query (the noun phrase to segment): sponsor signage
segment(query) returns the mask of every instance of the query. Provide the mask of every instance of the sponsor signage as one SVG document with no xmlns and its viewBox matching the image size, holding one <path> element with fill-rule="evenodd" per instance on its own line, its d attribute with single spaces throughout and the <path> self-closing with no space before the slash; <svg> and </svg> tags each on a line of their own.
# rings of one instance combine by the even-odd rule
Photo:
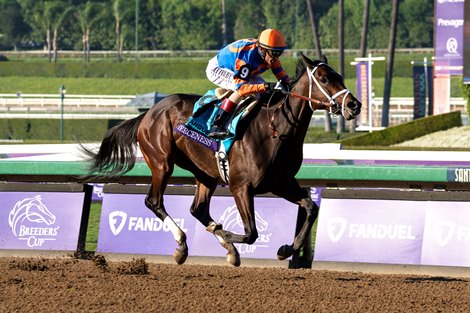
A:
<svg viewBox="0 0 470 313">
<path fill-rule="evenodd" d="M 469 183 L 470 181 L 470 168 L 468 167 L 466 168 L 460 167 L 456 168 L 448 168 L 447 171 L 447 180 L 448 182 Z"/>
<path fill-rule="evenodd" d="M 470 251 L 468 247 L 470 240 L 470 214 L 468 202 L 448 201 L 419 201 L 397 200 L 333 199 L 323 198 L 320 213 L 316 240 L 314 261 L 352 262 L 417 265 L 454 266 L 470 266 Z"/>
<path fill-rule="evenodd" d="M 416 202 L 412 201 L 371 200 L 355 199 L 323 199 L 319 218 L 315 248 L 315 260 L 322 261 L 363 262 L 401 264 L 419 264 L 421 256 L 420 246 L 422 241 L 424 222 L 424 208 L 412 209 Z"/>
<path fill-rule="evenodd" d="M 108 253 L 172 255 L 177 245 L 168 226 L 154 215 L 144 204 L 146 194 L 118 194 L 104 193 L 101 216 L 97 252 Z M 241 244 L 235 244 L 241 256 L 247 258 L 276 259 L 278 248 L 286 243 L 290 243 L 294 240 L 298 206 L 279 198 L 260 197 L 255 199 L 256 221 L 259 237 L 253 245 Z M 224 257 L 226 252 L 214 235 L 206 231 L 204 226 L 191 215 L 189 210 L 193 200 L 193 196 L 181 195 L 164 195 L 165 206 L 173 219 L 186 234 L 188 247 L 190 256 L 209 256 Z M 244 233 L 243 224 L 232 197 L 214 196 L 211 201 L 212 216 L 216 222 L 221 223 L 226 230 L 240 234 Z"/>
<path fill-rule="evenodd" d="M 435 75 L 462 75 L 463 71 L 464 39 L 464 0 L 436 0 L 435 7 Z"/>
<path fill-rule="evenodd" d="M 426 216 L 426 226 L 423 241 L 423 247 L 422 260 L 421 264 L 428 265 L 459 266 L 470 267 L 470 251 L 469 247 L 470 241 L 470 211 L 468 202 L 441 202 L 437 201 L 427 203 L 428 206 Z"/>
<path fill-rule="evenodd" d="M 19 250 L 41 250 L 74 251 L 77 249 L 80 225 L 85 194 L 82 192 L 22 192 L 1 192 L 0 205 L 0 249 Z"/>
</svg>

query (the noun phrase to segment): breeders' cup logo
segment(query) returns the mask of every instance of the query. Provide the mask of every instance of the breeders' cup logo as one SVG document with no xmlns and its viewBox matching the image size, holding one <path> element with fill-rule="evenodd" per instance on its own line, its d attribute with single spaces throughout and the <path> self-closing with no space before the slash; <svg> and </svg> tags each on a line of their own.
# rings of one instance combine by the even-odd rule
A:
<svg viewBox="0 0 470 313">
<path fill-rule="evenodd" d="M 56 220 L 56 216 L 50 212 L 50 211 L 42 201 L 41 196 L 39 195 L 32 198 L 26 198 L 17 202 L 9 214 L 9 225 L 14 236 L 21 240 L 26 240 L 28 247 L 40 247 L 48 240 L 55 240 L 60 226 L 52 227 Z"/>
<path fill-rule="evenodd" d="M 255 212 L 255 219 L 257 228 L 259 233 L 259 237 L 253 245 L 241 244 L 236 244 L 238 249 L 241 254 L 248 253 L 254 253 L 257 248 L 267 248 L 269 243 L 272 232 L 268 232 L 268 228 L 269 224 L 259 213 Z M 236 204 L 227 208 L 223 213 L 218 222 L 223 225 L 223 229 L 236 233 L 244 233 L 244 227 L 243 222 L 239 213 L 237 209 Z"/>
<path fill-rule="evenodd" d="M 335 217 L 330 219 L 329 219 L 327 223 L 327 231 L 329 239 L 334 243 L 338 242 L 343 236 L 345 232 L 347 224 L 347 220 L 343 218 L 339 217 Z"/>
</svg>

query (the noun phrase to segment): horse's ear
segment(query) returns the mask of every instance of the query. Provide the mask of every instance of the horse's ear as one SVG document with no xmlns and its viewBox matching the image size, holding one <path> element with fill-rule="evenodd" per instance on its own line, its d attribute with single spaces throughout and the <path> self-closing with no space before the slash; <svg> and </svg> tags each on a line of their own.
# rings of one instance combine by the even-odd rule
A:
<svg viewBox="0 0 470 313">
<path fill-rule="evenodd" d="M 301 52 L 301 57 L 302 61 L 306 67 L 312 66 L 313 62 L 306 56 Z"/>
<path fill-rule="evenodd" d="M 327 58 L 325 54 L 322 54 L 321 59 L 322 62 L 328 64 L 328 62 Z"/>
</svg>

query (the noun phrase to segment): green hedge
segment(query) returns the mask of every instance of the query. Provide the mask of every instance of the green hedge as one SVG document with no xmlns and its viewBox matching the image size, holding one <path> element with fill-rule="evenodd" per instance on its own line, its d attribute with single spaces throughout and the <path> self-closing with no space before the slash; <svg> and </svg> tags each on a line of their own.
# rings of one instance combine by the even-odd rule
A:
<svg viewBox="0 0 470 313">
<path fill-rule="evenodd" d="M 60 119 L 26 119 L 0 119 L 0 139 L 6 139 L 30 141 L 34 140 L 43 141 L 56 141 L 60 140 Z M 77 140 L 80 141 L 101 141 L 107 129 L 115 125 L 120 120 L 109 120 L 95 119 L 91 120 L 69 119 L 64 119 L 63 124 L 63 131 L 64 141 L 72 142 Z"/>
<path fill-rule="evenodd" d="M 384 129 L 384 130 L 368 133 L 339 141 L 344 147 L 365 146 L 388 146 L 413 139 L 434 132 L 448 129 L 453 127 L 462 126 L 461 114 L 459 110 L 451 113 L 437 115 L 419 119 Z"/>
<path fill-rule="evenodd" d="M 208 59 L 202 58 L 198 59 L 186 59 L 164 60 L 158 59 L 146 60 L 139 62 L 94 62 L 87 64 L 80 62 L 72 62 L 62 61 L 63 63 L 34 62 L 10 61 L 2 62 L 0 69 L 0 76 L 5 77 L 14 76 L 33 77 L 71 77 L 75 78 L 82 77 L 107 78 L 146 78 L 159 79 L 186 78 L 190 79 L 197 78 L 205 78 L 205 70 Z M 394 60 L 394 77 L 412 77 L 412 68 L 409 55 L 402 55 Z M 297 57 L 286 57 L 283 58 L 283 64 L 288 72 L 294 75 L 297 61 Z M 348 56 L 345 60 L 345 77 L 355 77 L 355 67 L 349 64 L 353 60 L 355 56 Z M 373 73 L 374 77 L 385 77 L 385 62 L 378 62 L 374 64 Z M 329 60 L 330 65 L 336 69 L 338 65 L 338 61 L 337 56 L 332 56 Z M 417 56 L 413 58 L 417 60 L 421 57 Z"/>
</svg>

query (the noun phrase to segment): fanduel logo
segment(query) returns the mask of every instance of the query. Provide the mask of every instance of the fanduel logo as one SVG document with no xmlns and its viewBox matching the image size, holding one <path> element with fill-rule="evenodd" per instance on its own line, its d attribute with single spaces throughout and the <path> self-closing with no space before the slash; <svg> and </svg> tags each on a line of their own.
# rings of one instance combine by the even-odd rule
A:
<svg viewBox="0 0 470 313">
<path fill-rule="evenodd" d="M 440 221 L 435 224 L 434 229 L 434 234 L 437 244 L 441 247 L 445 247 L 454 239 L 459 242 L 465 242 L 470 241 L 470 226 L 461 226 L 463 225 L 458 226 L 455 222 L 449 221 Z"/>
<path fill-rule="evenodd" d="M 366 239 L 378 239 L 401 240 L 415 240 L 417 236 L 413 235 L 412 225 L 400 224 L 396 225 L 382 224 L 369 224 L 349 223 L 346 219 L 339 217 L 332 217 L 327 222 L 327 233 L 330 240 L 335 243 L 342 239 L 345 235 L 349 238 Z"/>
<path fill-rule="evenodd" d="M 56 216 L 50 211 L 42 201 L 41 195 L 38 195 L 32 198 L 26 198 L 17 202 L 9 214 L 9 225 L 14 236 L 21 240 L 26 241 L 28 247 L 42 247 L 47 240 L 56 240 L 56 236 L 58 235 L 59 226 L 52 227 L 56 220 Z"/>
<path fill-rule="evenodd" d="M 119 211 L 114 211 L 109 214 L 108 218 L 111 231 L 115 236 L 119 234 L 122 230 L 125 224 L 127 219 L 127 215 L 125 212 Z"/>
<path fill-rule="evenodd" d="M 347 224 L 347 220 L 343 218 L 338 217 L 334 217 L 334 218 L 329 219 L 327 223 L 327 230 L 328 236 L 333 243 L 335 243 L 339 241 L 342 237 L 346 229 Z"/>
<path fill-rule="evenodd" d="M 168 232 L 171 231 L 169 224 L 163 221 L 156 217 L 142 217 L 128 216 L 128 214 L 122 211 L 114 211 L 109 214 L 108 219 L 111 232 L 116 236 L 120 234 L 127 224 L 126 231 L 151 231 L 155 232 L 162 231 Z M 184 219 L 174 218 L 173 220 L 184 233 L 188 231 L 184 226 Z"/>
</svg>

